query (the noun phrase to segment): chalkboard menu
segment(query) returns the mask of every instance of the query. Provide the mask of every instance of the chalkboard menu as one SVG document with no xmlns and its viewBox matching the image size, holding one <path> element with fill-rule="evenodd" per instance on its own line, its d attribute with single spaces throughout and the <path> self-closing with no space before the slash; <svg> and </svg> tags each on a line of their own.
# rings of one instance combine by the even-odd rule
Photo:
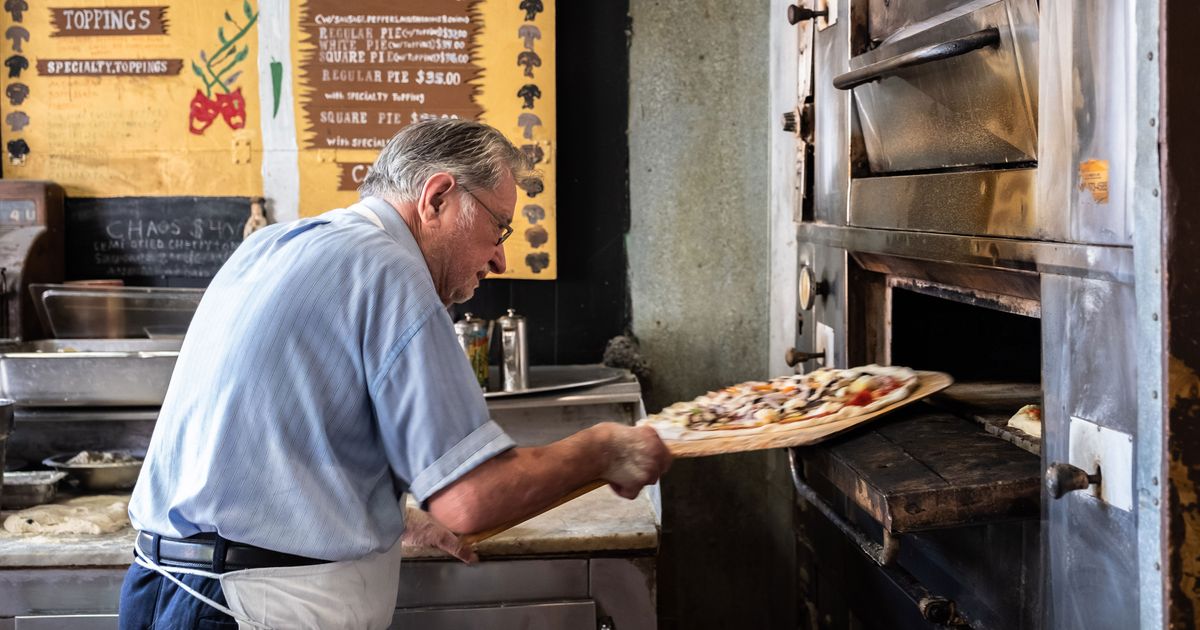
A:
<svg viewBox="0 0 1200 630">
<path fill-rule="evenodd" d="M 156 277 L 209 280 L 242 241 L 243 227 L 248 217 L 251 199 L 243 197 L 144 197 L 140 198 L 79 198 L 67 200 L 65 210 L 66 274 L 73 279 L 119 278 L 123 279 Z"/>
</svg>

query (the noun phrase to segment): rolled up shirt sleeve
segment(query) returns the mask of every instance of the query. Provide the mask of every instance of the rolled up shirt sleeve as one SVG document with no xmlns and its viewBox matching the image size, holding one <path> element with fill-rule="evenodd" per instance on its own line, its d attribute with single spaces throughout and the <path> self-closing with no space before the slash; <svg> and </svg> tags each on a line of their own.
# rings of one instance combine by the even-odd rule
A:
<svg viewBox="0 0 1200 630">
<path fill-rule="evenodd" d="M 453 483 L 489 459 L 515 446 L 511 438 L 491 418 L 471 367 L 458 343 L 448 314 L 442 308 L 434 308 L 398 341 L 370 384 L 371 398 L 383 443 L 393 474 L 422 505 L 429 497 Z"/>
</svg>

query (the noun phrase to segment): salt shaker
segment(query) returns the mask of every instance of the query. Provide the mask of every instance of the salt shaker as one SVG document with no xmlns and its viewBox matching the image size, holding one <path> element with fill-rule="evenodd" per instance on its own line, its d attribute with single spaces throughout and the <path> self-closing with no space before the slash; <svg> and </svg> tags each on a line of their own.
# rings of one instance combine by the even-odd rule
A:
<svg viewBox="0 0 1200 630">
<path fill-rule="evenodd" d="M 526 318 L 517 314 L 514 309 L 508 309 L 507 315 L 501 317 L 497 320 L 501 335 L 503 361 L 502 359 L 503 390 L 509 392 L 524 390 L 528 388 L 528 358 Z"/>
</svg>

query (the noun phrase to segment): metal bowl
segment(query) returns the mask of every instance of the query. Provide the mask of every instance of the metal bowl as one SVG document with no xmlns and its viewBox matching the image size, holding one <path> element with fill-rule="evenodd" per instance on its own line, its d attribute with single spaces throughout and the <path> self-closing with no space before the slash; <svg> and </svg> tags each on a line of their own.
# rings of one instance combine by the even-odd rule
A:
<svg viewBox="0 0 1200 630">
<path fill-rule="evenodd" d="M 136 482 L 141 468 L 144 455 L 126 452 L 137 460 L 130 462 L 81 464 L 68 464 L 67 461 L 79 453 L 65 453 L 52 456 L 42 461 L 44 465 L 64 472 L 84 490 L 102 491 L 132 488 Z"/>
</svg>

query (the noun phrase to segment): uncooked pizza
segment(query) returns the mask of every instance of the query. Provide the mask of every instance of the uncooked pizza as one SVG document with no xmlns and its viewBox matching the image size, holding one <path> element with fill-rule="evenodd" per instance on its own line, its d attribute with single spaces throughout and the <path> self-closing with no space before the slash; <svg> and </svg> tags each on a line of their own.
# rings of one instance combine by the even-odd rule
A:
<svg viewBox="0 0 1200 630">
<path fill-rule="evenodd" d="M 901 367 L 870 365 L 848 369 L 824 368 L 801 375 L 787 375 L 764 381 L 751 381 L 708 393 L 688 402 L 677 403 L 639 422 L 655 428 L 664 439 L 700 439 L 761 432 L 784 428 L 816 425 L 870 413 L 907 398 L 916 387 L 919 378 L 913 370 Z"/>
</svg>

